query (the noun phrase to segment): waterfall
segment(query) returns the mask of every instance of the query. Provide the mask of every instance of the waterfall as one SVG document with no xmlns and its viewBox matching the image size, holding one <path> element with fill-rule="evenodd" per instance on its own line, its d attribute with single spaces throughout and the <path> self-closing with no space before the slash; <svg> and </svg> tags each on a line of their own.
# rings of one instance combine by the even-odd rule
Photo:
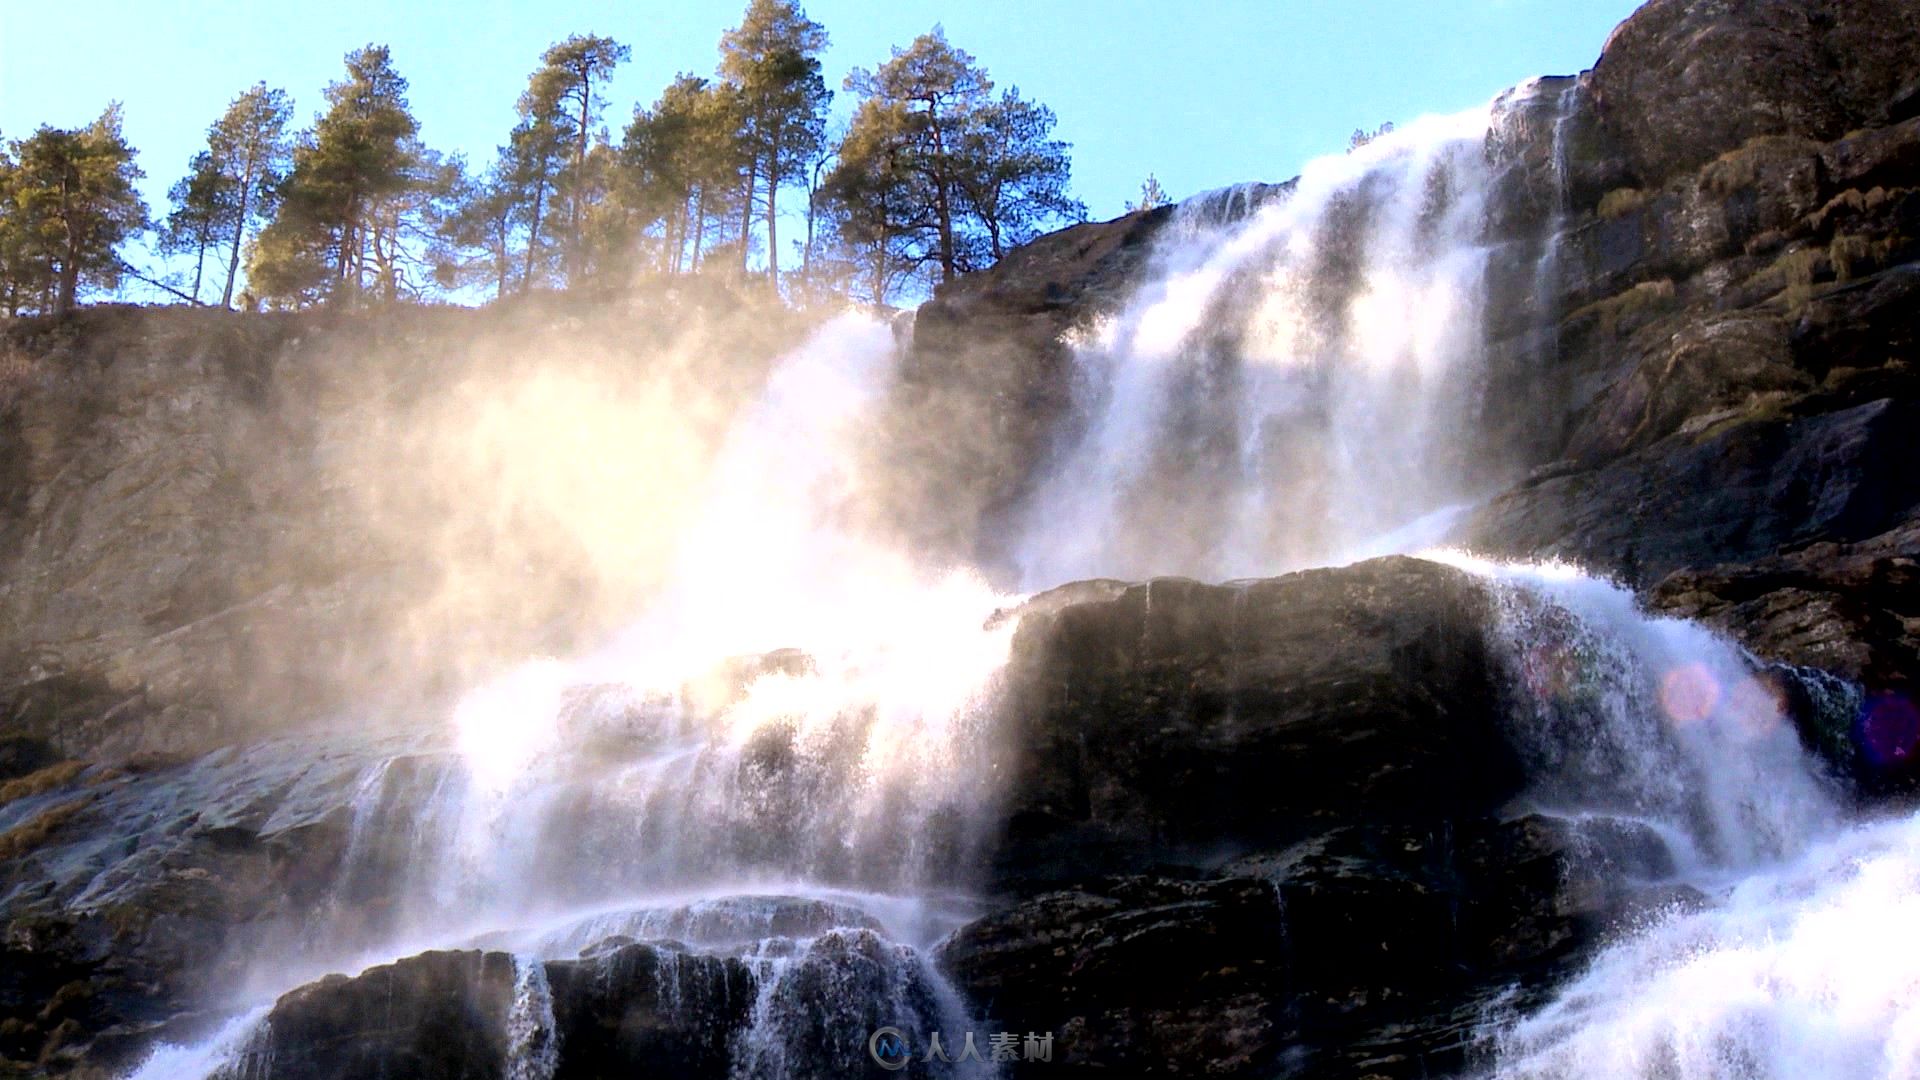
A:
<svg viewBox="0 0 1920 1080">
<path fill-rule="evenodd" d="M 545 965 L 629 939 L 658 944 L 663 967 L 678 967 L 679 950 L 752 959 L 761 1001 L 735 1052 L 740 1076 L 784 1076 L 783 1055 L 808 1055 L 815 1075 L 864 1059 L 867 1034 L 877 1027 L 968 1029 L 964 1005 L 922 951 L 976 912 L 966 893 L 995 823 L 991 700 L 1016 624 L 993 616 L 1014 601 L 967 568 L 926 570 L 863 527 L 860 437 L 895 373 L 893 335 L 881 321 L 853 315 L 831 321 L 780 362 L 721 448 L 666 584 L 638 620 L 604 647 L 580 658 L 534 658 L 464 695 L 443 734 L 351 752 L 267 753 L 287 790 L 330 789 L 345 807 L 346 837 L 328 916 L 302 955 L 261 958 L 254 980 L 268 997 L 334 970 L 354 971 L 433 948 L 511 950 L 516 977 L 506 1022 L 509 1077 L 551 1077 L 561 1055 Z M 225 1033 L 200 1047 L 155 1054 L 143 1077 L 208 1077 L 239 1050 Z M 252 762 L 217 757 L 204 766 L 208 785 L 235 785 Z"/>
<path fill-rule="evenodd" d="M 217 1080 L 249 1080 L 270 1075 L 270 1062 L 265 1055 L 265 1034 L 270 1005 L 261 1005 L 229 1020 L 204 1041 L 196 1044 L 161 1043 L 131 1075 L 128 1080 L 185 1080 L 189 1078 L 213 1078 Z"/>
<path fill-rule="evenodd" d="M 829 322 L 777 366 L 723 443 L 665 582 L 628 629 L 587 656 L 532 659 L 464 695 L 442 733 L 275 773 L 276 791 L 344 791 L 348 831 L 329 924 L 310 954 L 273 970 L 281 986 L 440 946 L 506 950 L 516 955 L 506 1075 L 551 1078 L 561 1055 L 546 967 L 628 940 L 654 944 L 662 1008 L 679 1009 L 685 964 L 720 957 L 754 976 L 751 1015 L 728 1049 L 739 1078 L 834 1074 L 863 1059 L 870 1030 L 966 1032 L 970 1007 L 926 960 L 927 947 L 977 913 L 973 887 L 998 823 L 994 698 L 1018 621 L 994 617 L 1019 601 L 974 567 L 927 568 L 866 519 L 863 434 L 886 404 L 897 348 L 886 323 L 853 314 Z M 1497 451 L 1477 435 L 1484 395 L 1490 107 L 1411 123 L 1351 153 L 1313 161 L 1293 185 L 1231 188 L 1176 207 L 1134 295 L 1072 342 L 1076 404 L 1016 521 L 1012 549 L 1021 591 L 1094 577 L 1247 577 L 1433 546 L 1501 474 Z M 1603 846 L 1625 835 L 1663 852 L 1634 872 L 1698 890 L 1710 907 L 1666 915 L 1615 943 L 1544 1011 L 1496 1024 L 1497 1075 L 1510 1077 L 1919 1076 L 1920 1028 L 1900 1003 L 1920 988 L 1920 945 L 1887 930 L 1920 915 L 1920 822 L 1849 826 L 1829 783 L 1799 744 L 1773 673 L 1702 627 L 1645 615 L 1625 589 L 1557 567 L 1506 567 L 1435 553 L 1484 577 L 1495 598 L 1494 651 L 1509 673 L 1511 734 L 1533 781 L 1514 811 L 1559 817 Z M 263 1006 L 196 1048 L 163 1047 L 137 1076 L 209 1076 L 239 1067 L 267 1011 Z M 264 767 L 228 757 L 204 765 L 212 789 L 232 769 Z M 1533 273 L 1546 281 L 1556 249 L 1548 239 Z"/>
<path fill-rule="evenodd" d="M 1697 901 L 1667 906 L 1616 936 L 1577 978 L 1534 1014 L 1490 1021 L 1493 1080 L 1715 1080 L 1728 1077 L 1824 1080 L 1920 1076 L 1920 940 L 1906 930 L 1920 917 L 1920 816 L 1849 824 L 1833 784 L 1804 749 L 1788 715 L 1785 676 L 1696 624 L 1647 616 L 1625 589 L 1559 566 L 1500 566 L 1443 551 L 1434 555 L 1486 576 L 1497 592 L 1495 640 L 1510 674 L 1514 734 L 1535 780 L 1524 809 L 1563 817 L 1604 843 L 1635 832 L 1664 848 L 1666 859 L 1644 860 L 1638 872 L 1692 889 Z"/>
<path fill-rule="evenodd" d="M 1920 817 L 1862 824 L 1836 833 L 1796 857 L 1741 879 L 1705 910 L 1673 912 L 1610 947 L 1548 1006 L 1499 1032 L 1497 1080 L 1718 1080 L 1727 1076 L 1776 1080 L 1852 1080 L 1865 1077 L 1920 1077 L 1920 936 L 1910 931 L 1920 917 Z"/>
<path fill-rule="evenodd" d="M 1081 425 L 1066 437 L 1027 512 L 1016 554 L 1023 588 L 1099 576 L 1131 578 L 1173 573 L 1215 579 L 1257 575 L 1345 560 L 1367 543 L 1477 494 L 1470 456 L 1479 385 L 1489 110 L 1483 109 L 1412 123 L 1348 154 L 1314 160 L 1291 187 L 1256 197 L 1239 189 L 1195 198 L 1177 208 L 1158 245 L 1147 280 L 1120 311 L 1086 332 L 1074 347 Z"/>
<path fill-rule="evenodd" d="M 1678 876 L 1701 884 L 1793 856 L 1835 829 L 1843 818 L 1836 792 L 1799 741 L 1780 676 L 1712 632 L 1692 622 L 1646 616 L 1629 590 L 1560 565 L 1494 565 L 1453 552 L 1428 553 L 1486 577 L 1494 592 L 1497 614 L 1490 636 L 1507 673 L 1512 738 L 1533 781 L 1525 799 L 1529 810 L 1615 827 L 1626 824 L 1651 831 L 1667 846 Z"/>
<path fill-rule="evenodd" d="M 537 957 L 516 956 L 513 995 L 506 1022 L 508 1045 L 506 1080 L 552 1080 L 559 1063 L 559 1047 L 551 992 L 542 960 Z"/>
</svg>

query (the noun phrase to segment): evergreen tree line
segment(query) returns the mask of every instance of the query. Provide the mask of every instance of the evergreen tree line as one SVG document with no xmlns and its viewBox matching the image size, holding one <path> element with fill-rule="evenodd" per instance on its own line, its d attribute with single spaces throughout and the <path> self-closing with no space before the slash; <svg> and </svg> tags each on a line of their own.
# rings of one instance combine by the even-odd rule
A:
<svg viewBox="0 0 1920 1080">
<path fill-rule="evenodd" d="M 0 312 L 10 315 L 70 309 L 83 287 L 111 291 L 132 275 L 194 302 L 288 308 L 571 287 L 639 272 L 760 274 L 803 301 L 845 295 L 879 303 L 991 263 L 1053 224 L 1085 218 L 1085 207 L 1069 193 L 1069 146 L 1053 137 L 1055 114 L 1011 88 L 998 89 L 983 66 L 935 27 L 873 69 L 854 69 L 842 87 L 856 98 L 850 119 L 830 129 L 831 91 L 820 69 L 828 33 L 792 0 L 751 0 L 739 25 L 723 34 L 714 75 L 681 74 L 616 132 L 605 124 L 608 83 L 631 49 L 607 36 L 575 35 L 546 49 L 518 101 L 514 124 L 491 159 L 478 165 L 425 146 L 389 48 L 372 44 L 346 55 L 344 78 L 325 88 L 325 106 L 308 129 L 295 130 L 292 98 L 260 83 L 236 97 L 169 192 L 169 210 L 155 221 L 134 186 L 141 176 L 115 104 L 86 129 L 39 131 L 0 145 Z M 175 270 L 163 279 L 142 273 L 119 256 L 122 246 L 149 231 Z M 800 236 L 783 236 L 782 221 L 798 218 Z"/>
</svg>

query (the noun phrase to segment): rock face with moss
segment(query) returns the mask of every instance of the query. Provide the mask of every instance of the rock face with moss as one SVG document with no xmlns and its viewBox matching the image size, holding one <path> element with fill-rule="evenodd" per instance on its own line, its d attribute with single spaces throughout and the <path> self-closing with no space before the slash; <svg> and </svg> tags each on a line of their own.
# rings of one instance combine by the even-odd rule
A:
<svg viewBox="0 0 1920 1080">
<path fill-rule="evenodd" d="M 1502 101 L 1488 150 L 1494 176 L 1487 217 L 1485 444 L 1502 450 L 1520 481 L 1490 495 L 1455 538 L 1491 555 L 1569 558 L 1704 611 L 1755 610 L 1783 558 L 1797 569 L 1775 609 L 1812 594 L 1821 613 L 1857 607 L 1847 586 L 1860 559 L 1905 560 L 1920 501 L 1920 482 L 1908 466 L 1920 444 L 1920 68 L 1920 7 L 1898 0 L 1653 0 L 1617 29 L 1592 71 L 1539 81 Z M 993 559 L 992 510 L 1031 483 L 1035 447 L 1069 391 L 1061 344 L 1139 273 L 1161 215 L 1139 214 L 1049 237 L 991 270 L 942 289 L 922 311 L 912 361 L 943 410 L 978 412 L 977 434 L 926 452 L 966 458 L 948 527 L 949 540 Z M 1876 659 L 1866 669 L 1885 686 L 1920 678 L 1900 599 L 1874 615 L 1725 624 L 1767 657 L 1805 658 L 1807 640 Z"/>
<path fill-rule="evenodd" d="M 1621 883 L 1665 878 L 1661 846 L 1628 826 L 1596 837 L 1514 806 L 1529 768 L 1500 722 L 1503 680 L 1484 635 L 1490 599 L 1462 572 L 1398 558 L 1236 584 L 1086 582 L 1034 598 L 1019 611 L 995 762 L 1006 787 L 978 913 L 938 946 L 931 962 L 1001 1029 L 1055 1033 L 1060 1060 L 1012 1067 L 1016 1076 L 1200 1074 L 1407 1080 L 1463 1070 L 1488 1007 L 1526 1008 L 1639 904 L 1690 902 Z M 362 505 L 324 466 L 356 445 L 356 380 L 378 376 L 377 396 L 419 403 L 458 391 L 432 354 L 472 312 L 355 327 L 322 319 L 102 311 L 6 332 L 0 388 L 0 1076 L 121 1072 L 157 1041 L 201 1038 L 250 957 L 320 920 L 342 942 L 384 941 L 410 851 L 403 836 L 356 836 L 357 802 L 370 792 L 410 807 L 448 765 L 368 747 L 210 746 L 325 712 L 329 672 L 360 665 L 353 628 L 391 621 L 433 583 L 424 560 L 346 522 Z M 1486 321 L 1490 439 L 1517 455 L 1525 480 L 1491 497 L 1463 528 L 1474 547 L 1515 556 L 1566 555 L 1634 582 L 1653 607 L 1717 624 L 1765 656 L 1896 691 L 1920 679 L 1920 368 L 1920 8 L 1900 0 L 1655 0 L 1620 29 L 1591 73 L 1543 82 L 1509 105 L 1494 143 Z M 250 1076 L 495 1076 L 559 1044 L 553 1076 L 736 1075 L 754 1046 L 781 1054 L 764 1074 L 842 1076 L 879 1016 L 853 1009 L 826 1026 L 822 1004 L 934 999 L 926 973 L 859 919 L 828 913 L 768 955 L 746 957 L 612 935 L 537 970 L 500 951 L 429 952 L 281 996 L 247 1061 Z M 919 542 L 992 561 L 981 539 L 1027 489 L 1069 401 L 1067 337 L 1127 294 L 1172 210 L 1063 230 L 943 289 L 918 315 L 883 441 L 924 489 L 887 493 L 939 512 L 902 521 Z M 627 610 L 574 552 L 538 550 L 557 582 L 517 625 L 589 595 Z M 540 316 L 527 341 L 579 340 L 563 310 Z M 782 994 L 760 981 L 767 959 L 796 960 Z M 399 361 L 378 371 L 324 364 L 362 351 Z M 433 520 L 435 492 L 405 498 L 409 523 Z M 1877 794 L 1913 781 L 1887 771 L 1853 777 Z M 1223 200 L 1230 214 L 1285 191 L 1259 187 Z M 564 642 L 489 641 L 481 657 Z M 545 1040 L 523 1039 L 535 996 Z M 622 357 L 625 322 L 597 344 Z"/>
<path fill-rule="evenodd" d="M 630 615 L 639 579 L 616 585 L 602 570 L 646 564 L 645 540 L 607 530 L 609 556 L 597 559 L 549 515 L 618 501 L 576 492 L 545 500 L 536 483 L 512 484 L 512 470 L 553 449 L 518 431 L 535 410 L 576 429 L 600 415 L 610 444 L 645 418 L 648 389 L 673 386 L 688 446 L 708 445 L 806 319 L 715 283 L 695 282 L 623 295 L 543 298 L 494 310 L 406 309 L 353 316 L 99 307 L 62 319 L 20 319 L 0 329 L 0 733 L 44 739 L 75 755 L 204 749 L 262 729 L 284 730 L 351 702 L 400 711 L 465 683 L 496 660 L 567 645 L 542 633 L 603 630 Z M 499 415 L 462 415 L 463 403 L 483 399 L 511 403 Z M 694 343 L 714 360 L 691 373 L 680 346 Z M 446 482 L 468 468 L 485 480 Z M 633 477 L 608 476 L 624 495 Z"/>
<path fill-rule="evenodd" d="M 1561 174 L 1542 161 L 1516 170 L 1514 192 L 1560 190 L 1564 231 L 1551 255 L 1559 286 L 1545 334 L 1527 346 L 1494 353 L 1525 358 L 1524 400 L 1537 428 L 1532 475 L 1479 510 L 1463 538 L 1479 548 L 1520 556 L 1566 556 L 1649 589 L 1654 602 L 1679 613 L 1707 616 L 1769 658 L 1826 667 L 1882 688 L 1905 688 L 1919 675 L 1903 586 L 1920 496 L 1910 464 L 1920 444 L 1920 222 L 1920 8 L 1897 2 L 1655 0 L 1619 28 L 1593 70 L 1557 88 Z"/>
</svg>

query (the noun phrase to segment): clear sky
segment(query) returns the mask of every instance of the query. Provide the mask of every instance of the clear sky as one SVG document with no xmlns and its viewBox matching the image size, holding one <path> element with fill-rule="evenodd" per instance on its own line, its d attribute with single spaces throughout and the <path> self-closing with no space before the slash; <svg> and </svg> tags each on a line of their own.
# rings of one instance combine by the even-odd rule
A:
<svg viewBox="0 0 1920 1080">
<path fill-rule="evenodd" d="M 1285 180 L 1313 156 L 1342 150 L 1354 128 L 1467 108 L 1532 75 L 1572 73 L 1591 66 L 1611 29 L 1637 6 L 1634 0 L 812 0 L 803 5 L 831 34 L 825 74 L 835 89 L 852 66 L 873 66 L 938 22 L 953 43 L 973 53 L 1001 86 L 1012 83 L 1059 114 L 1058 135 L 1073 144 L 1074 187 L 1097 219 L 1117 215 L 1151 170 L 1175 198 L 1242 180 Z M 148 176 L 142 189 L 157 215 L 208 126 L 237 92 L 259 79 L 292 92 L 301 124 L 309 123 L 347 50 L 371 41 L 390 45 L 428 144 L 484 165 L 513 122 L 513 104 L 544 47 L 574 31 L 606 34 L 632 46 L 634 58 L 616 76 L 606 120 L 617 134 L 637 102 L 650 102 L 679 70 L 711 75 L 720 33 L 737 22 L 746 0 L 587 0 L 432 2 L 401 0 L 184 0 L 168 5 L 130 0 L 0 0 L 0 136 L 21 137 L 40 124 L 79 126 L 115 98 L 125 104 L 125 129 Z"/>
</svg>

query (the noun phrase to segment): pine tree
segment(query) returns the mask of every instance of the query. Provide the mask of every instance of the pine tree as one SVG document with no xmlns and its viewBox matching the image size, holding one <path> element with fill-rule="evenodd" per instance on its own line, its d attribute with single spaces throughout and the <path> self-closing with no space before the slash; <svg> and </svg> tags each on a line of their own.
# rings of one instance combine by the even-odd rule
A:
<svg viewBox="0 0 1920 1080">
<path fill-rule="evenodd" d="M 556 126 L 528 91 L 521 99 L 521 120 L 511 132 L 504 152 L 512 167 L 506 173 L 512 191 L 516 224 L 526 229 L 522 262 L 521 291 L 530 291 L 537 282 L 550 279 L 556 269 L 558 250 L 550 235 L 543 234 L 549 202 L 556 198 L 556 180 L 564 162 L 567 144 L 566 131 Z"/>
<path fill-rule="evenodd" d="M 828 44 L 827 32 L 791 0 L 751 0 L 740 25 L 723 35 L 719 75 L 738 95 L 743 184 L 742 235 L 748 233 L 747 219 L 758 206 L 764 209 L 769 277 L 778 282 L 778 194 L 781 188 L 806 181 L 809 166 L 822 143 L 832 94 L 822 78 L 819 55 Z"/>
<path fill-rule="evenodd" d="M 492 284 L 496 300 L 507 296 L 515 263 L 518 198 L 512 175 L 514 161 L 504 146 L 486 175 L 475 181 L 462 174 L 454 177 L 449 192 L 450 214 L 443 220 L 432 251 L 435 283 L 449 291 L 484 281 Z"/>
<path fill-rule="evenodd" d="M 1033 236 L 1045 221 L 1084 218 L 1084 207 L 1067 193 L 1070 168 L 1067 144 L 1052 138 L 1053 112 L 1010 91 L 994 99 L 990 77 L 971 56 L 949 44 L 938 26 L 871 73 L 856 69 L 846 83 L 862 97 L 821 192 L 836 240 L 870 268 L 864 274 L 872 290 L 886 290 L 895 280 L 912 278 L 928 267 L 937 267 L 941 280 L 988 264 Z"/>
<path fill-rule="evenodd" d="M 422 178 L 416 124 L 405 99 L 407 83 L 393 67 L 388 48 L 370 44 L 346 56 L 347 78 L 325 90 L 329 107 L 294 152 L 292 171 L 280 189 L 281 201 L 278 214 L 257 240 L 248 275 L 259 294 L 297 305 L 325 298 L 351 299 L 361 294 L 370 275 L 378 278 L 387 296 L 395 293 L 392 207 L 405 203 Z"/>
<path fill-rule="evenodd" d="M 82 284 L 116 288 L 125 265 L 118 253 L 119 246 L 147 229 L 147 208 L 133 185 L 144 175 L 134 162 L 134 151 L 121 134 L 121 107 L 115 102 L 86 128 L 66 130 L 43 126 L 28 138 L 12 142 L 5 208 L 8 235 L 5 244 L 10 274 L 41 293 L 34 307 L 58 314 L 73 309 Z M 9 304 L 29 306 L 17 283 Z"/>
<path fill-rule="evenodd" d="M 214 156 L 206 150 L 194 155 L 187 175 L 173 185 L 169 192 L 172 210 L 160 230 L 157 247 L 163 254 L 191 254 L 194 258 L 194 269 L 188 294 L 194 303 L 199 304 L 207 255 L 227 232 L 239 209 L 236 193 L 229 184 Z"/>
<path fill-rule="evenodd" d="M 1042 222 L 1054 220 L 1082 221 L 1086 216 L 1085 205 L 1068 194 L 1070 167 L 1067 144 L 1050 137 L 1057 119 L 1049 108 L 1020 99 L 1017 88 L 1008 90 L 998 101 L 983 109 L 966 133 L 959 184 L 972 213 L 987 232 L 991 258 L 997 262 L 1010 249 L 1034 239 Z"/>
<path fill-rule="evenodd" d="M 542 167 L 540 189 L 552 188 L 566 204 L 568 232 L 564 248 L 564 262 L 569 280 L 576 279 L 583 273 L 586 252 L 583 226 L 594 185 L 588 174 L 588 159 L 594 126 L 606 104 L 602 84 L 630 54 L 630 48 L 611 39 L 593 35 L 574 35 L 548 49 L 542 56 L 542 67 L 534 73 L 520 107 L 527 131 L 523 138 L 524 148 Z M 554 168 L 558 152 L 567 154 L 567 164 Z"/>
<path fill-rule="evenodd" d="M 1141 186 L 1141 197 L 1137 203 L 1130 201 L 1124 205 L 1127 213 L 1152 210 L 1171 204 L 1172 200 L 1167 194 L 1154 174 L 1150 173 Z"/>
<path fill-rule="evenodd" d="M 1389 121 L 1372 130 L 1362 129 L 1356 129 L 1350 137 L 1348 151 L 1350 153 L 1394 131 L 1396 126 Z"/>
<path fill-rule="evenodd" d="M 969 126 L 978 122 L 978 114 L 990 102 L 991 80 L 970 54 L 951 46 L 938 25 L 870 74 L 857 68 L 848 78 L 847 85 L 865 99 L 853 126 L 885 127 L 892 134 L 876 148 L 896 158 L 901 166 L 897 179 L 918 186 L 930 217 L 931 245 L 925 256 L 939 263 L 942 280 L 951 280 L 968 261 L 956 223 L 961 210 L 962 152 Z"/>
<path fill-rule="evenodd" d="M 638 110 L 624 137 L 619 157 L 631 183 L 627 197 L 642 218 L 660 227 L 661 269 L 669 273 L 697 269 L 717 220 L 730 220 L 741 170 L 740 98 L 731 86 L 683 73 L 670 84 L 651 108 Z"/>
<path fill-rule="evenodd" d="M 34 307 L 34 298 L 50 294 L 50 279 L 45 262 L 37 258 L 25 217 L 20 208 L 20 171 L 5 140 L 0 140 L 0 310 L 8 317 L 18 316 L 24 308 Z"/>
<path fill-rule="evenodd" d="M 233 206 L 227 221 L 229 232 L 228 263 L 221 304 L 230 307 L 249 230 L 270 216 L 277 185 L 281 182 L 290 160 L 291 150 L 287 132 L 293 107 L 287 92 L 258 83 L 234 99 L 223 116 L 209 129 L 209 152 L 224 183 L 229 187 Z"/>
</svg>

